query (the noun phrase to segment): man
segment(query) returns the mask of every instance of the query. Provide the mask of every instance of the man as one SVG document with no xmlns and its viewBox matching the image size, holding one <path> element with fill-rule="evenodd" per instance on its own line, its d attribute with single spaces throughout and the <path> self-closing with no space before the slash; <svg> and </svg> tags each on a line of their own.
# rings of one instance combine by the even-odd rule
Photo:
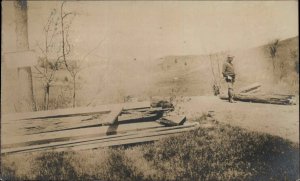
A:
<svg viewBox="0 0 300 181">
<path fill-rule="evenodd" d="M 223 68 L 222 73 L 224 78 L 227 83 L 228 87 L 228 92 L 229 102 L 233 103 L 234 101 L 234 95 L 233 86 L 235 79 L 235 73 L 234 68 L 232 62 L 235 56 L 229 55 L 228 54 L 226 62 L 223 64 Z"/>
</svg>

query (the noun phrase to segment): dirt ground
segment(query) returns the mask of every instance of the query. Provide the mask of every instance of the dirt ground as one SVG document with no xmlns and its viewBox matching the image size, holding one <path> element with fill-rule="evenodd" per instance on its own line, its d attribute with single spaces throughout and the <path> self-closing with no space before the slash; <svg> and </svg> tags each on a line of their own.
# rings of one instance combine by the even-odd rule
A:
<svg viewBox="0 0 300 181">
<path fill-rule="evenodd" d="M 176 105 L 177 109 L 180 110 L 180 113 L 184 113 L 187 117 L 189 119 L 199 116 L 210 111 L 214 111 L 214 118 L 221 122 L 227 123 L 234 126 L 238 126 L 249 130 L 267 133 L 284 138 L 296 143 L 299 143 L 299 105 L 275 105 L 269 104 L 251 103 L 243 102 L 229 103 L 214 96 L 196 96 L 194 97 L 185 98 L 186 100 Z"/>
</svg>

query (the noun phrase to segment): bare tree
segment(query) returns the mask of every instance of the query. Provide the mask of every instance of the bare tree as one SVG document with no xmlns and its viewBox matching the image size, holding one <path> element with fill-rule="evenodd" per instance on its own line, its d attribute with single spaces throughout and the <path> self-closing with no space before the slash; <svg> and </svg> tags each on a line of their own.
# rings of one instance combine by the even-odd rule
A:
<svg viewBox="0 0 300 181">
<path fill-rule="evenodd" d="M 219 61 L 218 63 L 217 61 L 218 67 L 217 73 L 215 73 L 214 63 L 212 62 L 214 61 L 213 56 L 214 55 L 210 54 L 209 55 L 211 70 L 213 78 L 213 88 L 212 86 L 214 93 L 215 96 L 220 94 L 221 83 L 219 82 L 221 82 L 220 79 L 220 72 Z M 218 59 L 216 60 L 218 61 Z"/>
<path fill-rule="evenodd" d="M 72 20 L 70 19 L 67 20 L 68 17 L 73 16 L 76 14 L 74 12 L 70 12 L 66 13 L 63 8 L 65 3 L 65 2 L 66 1 L 62 2 L 60 9 L 60 15 L 61 35 L 61 41 L 62 59 L 64 64 L 67 70 L 70 74 L 73 82 L 73 107 L 77 106 L 76 105 L 75 101 L 76 99 L 76 78 L 80 68 L 75 60 L 71 60 L 68 56 L 71 52 L 71 45 L 69 41 L 69 31 L 71 23 Z"/>
<path fill-rule="evenodd" d="M 42 47 L 38 42 L 38 46 L 42 54 L 43 55 L 39 57 L 38 65 L 34 66 L 37 72 L 37 76 L 36 77 L 42 80 L 43 84 L 44 92 L 44 110 L 48 110 L 50 95 L 50 88 L 52 85 L 53 79 L 54 81 L 55 74 L 59 68 L 61 62 L 62 56 L 58 54 L 59 52 L 59 48 L 57 51 L 57 43 L 55 40 L 60 33 L 58 29 L 59 19 L 56 18 L 57 11 L 54 8 L 49 16 L 47 22 L 44 26 L 43 30 L 44 34 L 44 42 Z"/>
<path fill-rule="evenodd" d="M 273 72 L 275 73 L 276 67 L 276 62 L 277 52 L 279 45 L 279 39 L 275 39 L 272 43 L 269 44 L 269 52 L 272 59 L 273 68 Z"/>
<path fill-rule="evenodd" d="M 288 50 L 290 51 L 290 56 L 291 58 L 294 62 L 294 68 L 298 74 L 299 72 L 299 58 L 298 49 L 296 48 L 297 49 L 292 49 Z"/>
<path fill-rule="evenodd" d="M 69 12 L 65 13 L 63 8 L 65 3 L 65 0 L 61 5 L 60 13 L 61 33 L 61 39 L 62 59 L 64 64 L 71 77 L 73 85 L 73 89 L 72 104 L 73 107 L 76 107 L 76 98 L 77 80 L 79 73 L 83 70 L 89 66 L 89 65 L 84 62 L 87 57 L 95 50 L 101 45 L 104 39 L 101 40 L 99 44 L 80 59 L 73 59 L 69 57 L 72 48 L 69 39 L 69 32 L 72 20 L 73 19 L 66 20 L 68 17 L 73 16 L 73 17 L 77 14 L 74 12 Z"/>
</svg>

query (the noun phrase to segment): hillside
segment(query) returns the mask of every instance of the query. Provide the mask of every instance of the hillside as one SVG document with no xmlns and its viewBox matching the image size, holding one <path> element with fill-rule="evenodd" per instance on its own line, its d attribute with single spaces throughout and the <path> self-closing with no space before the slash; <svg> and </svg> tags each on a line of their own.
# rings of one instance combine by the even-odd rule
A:
<svg viewBox="0 0 300 181">
<path fill-rule="evenodd" d="M 298 60 L 298 37 L 294 37 L 279 42 L 276 58 L 276 68 L 273 73 L 273 66 L 269 51 L 269 45 L 266 45 L 245 50 L 236 50 L 231 52 L 235 57 L 234 63 L 237 75 L 236 82 L 236 88 L 255 82 L 263 83 L 265 91 L 268 91 L 284 93 L 298 93 L 298 79 L 299 75 Z M 209 55 L 168 56 L 157 59 L 157 65 L 153 69 L 155 84 L 159 89 L 151 93 L 156 94 L 168 94 L 175 91 L 181 95 L 212 95 L 212 86 L 214 82 L 214 74 L 217 82 L 220 82 L 223 91 L 226 86 L 221 74 L 222 65 L 226 58 L 226 52 L 219 52 Z"/>
</svg>

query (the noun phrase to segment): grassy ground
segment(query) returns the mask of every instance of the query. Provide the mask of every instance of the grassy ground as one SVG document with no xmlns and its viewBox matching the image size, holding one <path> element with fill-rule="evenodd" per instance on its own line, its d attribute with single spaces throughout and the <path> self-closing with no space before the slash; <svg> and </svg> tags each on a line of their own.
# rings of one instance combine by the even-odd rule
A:
<svg viewBox="0 0 300 181">
<path fill-rule="evenodd" d="M 201 126 L 199 129 L 175 136 L 164 139 L 155 143 L 125 148 L 121 147 L 117 148 L 109 148 L 77 152 L 66 152 L 60 153 L 54 152 L 50 152 L 10 155 L 2 156 L 2 178 L 9 180 L 22 180 L 26 179 L 35 180 L 145 180 L 296 180 L 299 176 L 299 146 L 284 139 L 266 134 L 256 132 L 252 132 L 239 128 L 220 123 L 204 115 L 194 121 L 200 122 Z"/>
</svg>

